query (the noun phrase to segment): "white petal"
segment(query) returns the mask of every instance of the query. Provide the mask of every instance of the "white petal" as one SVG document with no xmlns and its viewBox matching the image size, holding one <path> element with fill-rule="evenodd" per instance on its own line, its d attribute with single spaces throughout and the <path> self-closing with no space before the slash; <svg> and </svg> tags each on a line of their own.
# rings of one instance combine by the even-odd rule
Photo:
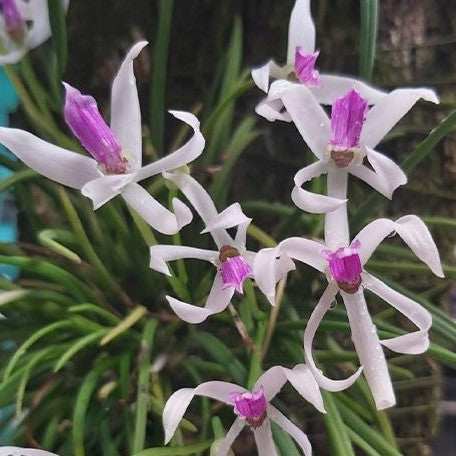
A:
<svg viewBox="0 0 456 456">
<path fill-rule="evenodd" d="M 351 90 L 356 90 L 363 98 L 367 100 L 369 105 L 377 103 L 382 98 L 386 96 L 386 92 L 377 89 L 361 81 L 349 77 L 325 74 L 320 74 L 321 85 L 318 87 L 311 87 L 310 89 L 314 96 L 315 96 L 319 103 L 324 104 L 331 105 L 336 99 L 345 95 Z"/>
<path fill-rule="evenodd" d="M 312 456 L 312 448 L 309 440 L 305 433 L 300 429 L 285 416 L 277 409 L 271 405 L 269 406 L 270 413 L 270 419 L 276 423 L 286 432 L 293 438 L 303 451 L 305 456 Z"/>
<path fill-rule="evenodd" d="M 29 50 L 24 47 L 20 47 L 22 48 L 16 48 L 6 52 L 5 54 L 0 54 L 0 65 L 4 65 L 11 64 L 15 63 L 22 59 L 22 58 L 26 53 Z"/>
<path fill-rule="evenodd" d="M 324 244 L 308 239 L 297 237 L 291 237 L 279 243 L 279 250 L 281 255 L 284 253 L 290 257 L 293 258 L 314 268 L 321 272 L 324 272 L 327 266 L 326 260 L 322 257 L 321 252 L 325 247 Z"/>
<path fill-rule="evenodd" d="M 320 160 L 298 171 L 294 178 L 295 186 L 292 192 L 291 197 L 296 206 L 305 211 L 313 213 L 324 213 L 331 212 L 345 204 L 347 200 L 342 200 L 324 195 L 313 193 L 302 188 L 301 188 L 303 184 L 327 172 L 328 165 Z"/>
<path fill-rule="evenodd" d="M 166 262 L 179 259 L 192 258 L 212 262 L 217 259 L 218 253 L 213 251 L 184 246 L 166 245 L 154 245 L 150 247 L 150 268 L 170 276 L 171 274 L 166 264 Z"/>
<path fill-rule="evenodd" d="M 148 43 L 147 41 L 140 41 L 133 46 L 127 54 L 113 82 L 111 94 L 111 127 L 118 140 L 122 147 L 130 154 L 129 159 L 129 163 L 132 170 L 136 170 L 141 167 L 142 157 L 142 138 L 141 115 L 135 76 L 133 68 L 133 60 L 139 55 L 141 51 Z"/>
<path fill-rule="evenodd" d="M 266 297 L 272 305 L 275 305 L 275 298 L 276 292 L 275 287 L 277 282 L 277 278 L 275 266 L 279 252 L 278 247 L 273 248 L 268 248 L 262 249 L 256 254 L 253 265 L 254 275 L 254 279 L 256 284 L 260 290 Z"/>
<path fill-rule="evenodd" d="M 291 122 L 292 120 L 290 116 L 286 110 L 281 99 L 279 98 L 270 98 L 269 96 L 265 98 L 256 106 L 255 111 L 256 113 L 271 122 L 278 120 L 287 122 Z"/>
<path fill-rule="evenodd" d="M 182 111 L 169 111 L 170 114 L 189 125 L 193 130 L 194 134 L 185 144 L 175 151 L 164 157 L 150 164 L 145 166 L 138 171 L 137 177 L 137 181 L 141 180 L 160 173 L 178 168 L 187 164 L 200 156 L 204 148 L 205 142 L 204 138 L 199 129 L 200 125 L 199 121 L 193 114 Z"/>
<path fill-rule="evenodd" d="M 232 286 L 223 290 L 223 284 L 219 273 L 217 273 L 205 305 L 204 307 L 200 307 L 189 304 L 168 296 L 166 298 L 173 310 L 178 316 L 181 319 L 189 323 L 195 324 L 203 322 L 208 316 L 221 312 L 228 306 L 235 290 Z"/>
<path fill-rule="evenodd" d="M 387 182 L 384 176 L 379 175 L 363 164 L 358 164 L 356 165 L 350 165 L 349 170 L 350 174 L 360 179 L 366 183 L 381 194 L 391 199 L 391 193 Z"/>
<path fill-rule="evenodd" d="M 394 126 L 413 106 L 420 98 L 434 103 L 438 103 L 438 99 L 434 91 L 424 88 L 410 88 L 406 89 L 398 89 L 393 91 L 376 103 L 369 111 L 366 117 L 366 120 L 362 129 L 360 140 L 361 145 L 373 148 L 379 143 Z"/>
<path fill-rule="evenodd" d="M 135 183 L 129 183 L 123 190 L 121 194 L 124 199 L 130 207 L 136 211 L 151 227 L 164 234 L 172 235 L 178 232 L 181 228 L 189 223 L 192 219 L 192 214 L 189 208 L 182 202 L 175 197 L 172 202 L 174 214 L 162 205 L 145 190 L 139 185 Z"/>
<path fill-rule="evenodd" d="M 275 366 L 269 369 L 260 376 L 255 384 L 253 390 L 257 390 L 261 386 L 263 386 L 265 397 L 268 402 L 272 400 L 280 391 L 286 381 L 289 381 L 302 397 L 315 406 L 320 412 L 325 412 L 323 400 L 317 383 L 309 368 L 304 364 L 298 364 L 292 370 L 281 366 Z"/>
<path fill-rule="evenodd" d="M 277 78 L 282 77 L 286 77 L 290 70 L 286 67 L 280 67 L 272 60 L 259 67 L 252 69 L 251 74 L 252 78 L 257 86 L 259 88 L 267 94 L 269 87 L 269 81 L 271 77 Z"/>
<path fill-rule="evenodd" d="M 381 341 L 383 345 L 398 353 L 411 354 L 419 354 L 425 352 L 429 346 L 428 332 L 432 324 L 432 315 L 418 303 L 394 290 L 375 277 L 370 274 L 363 273 L 363 286 L 371 291 L 393 306 L 419 328 L 418 331 Z"/>
<path fill-rule="evenodd" d="M 223 441 L 222 441 L 217 449 L 216 456 L 227 456 L 228 452 L 234 441 L 239 434 L 242 430 L 245 425 L 245 420 L 238 417 L 234 422 L 227 433 Z"/>
<path fill-rule="evenodd" d="M 337 284 L 333 282 L 330 282 L 311 315 L 304 332 L 304 353 L 306 362 L 313 374 L 318 384 L 323 388 L 329 391 L 340 391 L 349 387 L 355 382 L 361 373 L 362 369 L 361 367 L 356 373 L 344 380 L 332 380 L 324 376 L 321 370 L 317 368 L 312 355 L 312 344 L 317 330 L 324 316 L 330 307 L 336 296 L 339 291 Z"/>
<path fill-rule="evenodd" d="M 266 419 L 261 426 L 254 430 L 253 432 L 258 452 L 258 456 L 278 456 L 277 450 L 274 443 L 272 435 L 270 420 Z"/>
<path fill-rule="evenodd" d="M 210 381 L 202 384 L 195 388 L 186 388 L 178 390 L 168 399 L 163 412 L 163 424 L 165 432 L 165 444 L 168 443 L 174 434 L 176 429 L 191 401 L 195 395 L 209 397 L 229 404 L 229 394 L 232 392 L 243 392 L 247 391 L 243 388 L 231 383 L 218 381 Z"/>
<path fill-rule="evenodd" d="M 303 54 L 312 54 L 315 50 L 315 27 L 311 16 L 310 5 L 310 0 L 296 0 L 296 1 L 290 16 L 288 39 L 287 62 L 289 64 L 294 65 L 295 61 L 295 51 L 297 46 L 301 46 Z"/>
<path fill-rule="evenodd" d="M 208 232 L 224 230 L 243 224 L 249 224 L 252 219 L 247 217 L 243 212 L 241 207 L 239 203 L 234 203 L 228 207 L 220 213 L 207 222 L 205 229 L 200 233 L 208 233 Z"/>
<path fill-rule="evenodd" d="M 97 162 L 90 158 L 62 148 L 42 140 L 28 132 L 22 130 L 0 127 L 0 142 L 28 166 L 37 172 L 54 181 L 73 188 L 80 189 L 88 182 L 101 176 L 102 175 L 97 166 Z"/>
<path fill-rule="evenodd" d="M 284 105 L 304 140 L 316 157 L 320 159 L 324 157 L 327 146 L 330 140 L 330 122 L 328 116 L 307 87 L 301 84 L 293 84 L 280 80 L 274 82 L 271 86 L 270 90 L 276 97 L 280 96 Z"/>
<path fill-rule="evenodd" d="M 81 190 L 82 194 L 92 200 L 95 211 L 96 210 L 110 200 L 122 192 L 125 186 L 134 179 L 134 175 L 130 174 L 120 174 L 116 175 L 104 175 L 85 184 Z"/>
<path fill-rule="evenodd" d="M 418 217 L 414 215 L 406 215 L 394 221 L 387 219 L 378 219 L 372 222 L 362 229 L 356 237 L 361 243 L 360 257 L 363 265 L 367 262 L 374 251 L 383 239 L 395 231 L 411 249 L 420 260 L 427 264 L 434 274 L 440 277 L 444 276 L 437 248 L 428 229 L 422 220 Z"/>
<path fill-rule="evenodd" d="M 50 453 L 50 452 L 38 449 L 24 448 L 8 446 L 2 446 L 0 449 L 0 456 L 58 456 L 54 453 Z"/>
<path fill-rule="evenodd" d="M 172 173 L 166 172 L 162 174 L 166 179 L 171 180 L 185 196 L 200 216 L 206 226 L 208 224 L 218 216 L 218 212 L 210 196 L 204 188 L 191 176 L 185 173 Z M 227 234 L 229 233 L 222 231 L 211 233 L 217 245 L 229 244 L 232 243 L 232 238 Z"/>
<path fill-rule="evenodd" d="M 386 361 L 376 329 L 368 311 L 364 296 L 363 289 L 360 288 L 355 294 L 348 294 L 342 291 L 341 292 L 346 308 L 347 314 L 350 324 L 352 339 L 363 369 L 364 374 L 372 392 L 377 409 L 379 410 L 391 407 L 396 403 L 395 397 Z"/>
<path fill-rule="evenodd" d="M 23 1 L 18 2 L 18 6 L 25 19 L 31 21 L 31 26 L 27 33 L 26 33 L 24 46 L 28 49 L 31 49 L 38 46 L 47 40 L 51 36 L 51 32 L 49 22 L 49 16 L 47 4 L 47 0 L 31 0 L 25 6 Z"/>
</svg>

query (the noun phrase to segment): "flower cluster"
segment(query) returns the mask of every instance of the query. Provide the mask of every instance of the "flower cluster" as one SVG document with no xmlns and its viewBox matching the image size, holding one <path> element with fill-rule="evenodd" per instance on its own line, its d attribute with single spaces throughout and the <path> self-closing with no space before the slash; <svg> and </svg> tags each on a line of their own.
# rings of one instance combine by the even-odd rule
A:
<svg viewBox="0 0 456 456">
<path fill-rule="evenodd" d="M 205 382 L 195 388 L 180 389 L 169 398 L 163 414 L 165 441 L 169 442 L 193 397 L 197 395 L 213 398 L 232 407 L 236 418 L 216 454 L 226 456 L 232 443 L 245 425 L 251 427 L 260 455 L 277 455 L 271 432 L 271 421 L 276 423 L 293 437 L 306 456 L 312 453 L 307 436 L 270 402 L 288 381 L 301 395 L 323 413 L 324 407 L 319 387 L 335 392 L 349 387 L 363 371 L 379 410 L 394 405 L 395 397 L 381 345 L 400 353 L 416 354 L 424 352 L 429 345 L 428 332 L 432 322 L 430 314 L 417 303 L 395 291 L 364 269 L 375 249 L 386 236 L 397 233 L 417 256 L 438 276 L 443 276 L 438 252 L 427 228 L 417 216 L 407 215 L 396 220 L 378 219 L 368 225 L 350 242 L 347 208 L 348 173 L 356 176 L 390 199 L 395 189 L 407 181 L 405 174 L 391 159 L 375 150 L 378 143 L 420 98 L 437 104 L 438 99 L 432 90 L 421 88 L 398 89 L 388 93 L 348 77 L 320 74 L 316 67 L 315 30 L 310 13 L 310 0 L 296 0 L 290 19 L 287 64 L 281 68 L 273 60 L 252 72 L 253 80 L 267 95 L 256 108 L 257 113 L 269 120 L 292 121 L 317 160 L 296 173 L 291 198 L 299 209 L 325 215 L 325 241 L 294 237 L 282 240 L 276 247 L 253 252 L 246 248 L 247 229 L 251 221 L 236 202 L 220 213 L 206 190 L 189 174 L 177 170 L 196 159 L 203 151 L 205 143 L 195 116 L 187 112 L 169 111 L 172 115 L 192 128 L 192 137 L 179 149 L 151 164 L 142 164 L 141 116 L 132 62 L 147 44 L 144 40 L 134 45 L 127 54 L 112 84 L 110 127 L 102 118 L 94 98 L 65 83 L 64 121 L 90 157 L 46 142 L 23 130 L 0 128 L 0 141 L 32 169 L 54 181 L 78 190 L 92 201 L 95 210 L 118 195 L 154 229 L 165 234 L 175 234 L 192 220 L 192 213 L 186 204 L 175 197 L 172 211 L 162 205 L 139 184 L 142 180 L 160 174 L 180 191 L 202 220 L 205 227 L 201 234 L 209 233 L 215 244 L 214 250 L 178 245 L 154 245 L 150 247 L 150 268 L 163 274 L 172 275 L 166 262 L 191 258 L 207 261 L 215 268 L 213 284 L 203 308 L 167 295 L 166 300 L 179 318 L 190 323 L 201 323 L 211 315 L 223 311 L 237 293 L 243 293 L 244 281 L 251 278 L 273 306 L 276 300 L 276 283 L 296 268 L 295 259 L 325 273 L 328 283 L 305 328 L 303 343 L 306 363 L 290 368 L 275 365 L 260 376 L 250 392 L 235 384 L 218 381 Z M 343 299 L 350 324 L 353 342 L 361 364 L 360 369 L 345 380 L 330 380 L 317 367 L 312 356 L 312 344 L 318 326 L 338 293 Z M 2 0 L 1 39 L 22 43 L 7 57 L 38 44 L 35 27 L 48 31 L 48 23 L 41 27 L 38 14 L 32 29 L 26 29 L 25 20 L 39 1 Z M 373 292 L 411 320 L 417 331 L 381 341 L 367 309 L 364 290 Z M 303 188 L 304 183 L 327 174 L 327 195 L 315 194 Z M 0 454 L 50 454 L 10 448 L 0 448 Z M 330 118 L 322 105 L 332 105 Z M 236 229 L 234 237 L 227 230 Z"/>
</svg>

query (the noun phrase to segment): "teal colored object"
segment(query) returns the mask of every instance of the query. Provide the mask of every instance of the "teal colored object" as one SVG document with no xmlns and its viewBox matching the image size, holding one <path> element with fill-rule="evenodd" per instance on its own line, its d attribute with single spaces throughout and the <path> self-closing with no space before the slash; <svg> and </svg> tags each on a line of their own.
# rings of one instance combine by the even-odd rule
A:
<svg viewBox="0 0 456 456">
<path fill-rule="evenodd" d="M 11 192 L 4 192 L 0 197 L 0 242 L 13 242 L 18 239 L 17 224 L 17 211 L 13 196 Z M 0 126 L 8 126 L 8 118 L 9 114 L 17 109 L 19 100 L 13 86 L 2 68 L 0 66 Z M 7 265 L 0 264 L 0 276 L 13 280 L 18 276 L 19 272 L 17 268 Z M 10 170 L 0 165 L 0 180 L 5 178 L 12 174 Z M 7 149 L 0 145 L 0 154 L 5 155 L 9 158 L 15 158 Z"/>
</svg>

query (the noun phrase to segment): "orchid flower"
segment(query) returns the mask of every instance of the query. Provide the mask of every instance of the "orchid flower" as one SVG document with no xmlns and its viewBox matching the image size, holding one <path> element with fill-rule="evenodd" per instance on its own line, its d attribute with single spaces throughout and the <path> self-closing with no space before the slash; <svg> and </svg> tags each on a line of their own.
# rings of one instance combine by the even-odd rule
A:
<svg viewBox="0 0 456 456">
<path fill-rule="evenodd" d="M 51 35 L 47 0 L 0 0 L 0 65 L 16 63 L 31 49 L 36 47 L 45 42 Z M 70 0 L 63 0 L 66 9 Z"/>
<path fill-rule="evenodd" d="M 52 453 L 42 450 L 38 449 L 24 448 L 8 446 L 0 447 L 0 456 L 57 456 L 56 454 Z"/>
<path fill-rule="evenodd" d="M 346 242 L 334 250 L 319 242 L 297 237 L 284 240 L 277 247 L 260 251 L 255 258 L 254 269 L 255 280 L 258 286 L 272 303 L 275 298 L 274 272 L 269 269 L 269 263 L 281 255 L 301 261 L 326 274 L 329 283 L 308 321 L 304 334 L 304 349 L 306 362 L 321 387 L 331 391 L 338 391 L 346 388 L 358 377 L 362 368 L 379 410 L 395 405 L 395 397 L 381 344 L 398 353 L 419 354 L 427 350 L 429 344 L 428 331 L 432 323 L 431 315 L 418 303 L 392 289 L 363 268 L 382 239 L 396 232 L 411 249 L 419 259 L 428 265 L 434 274 L 443 277 L 438 251 L 426 226 L 417 216 L 409 215 L 393 221 L 386 219 L 377 219 L 362 229 L 349 246 Z M 312 344 L 317 328 L 337 295 L 341 295 L 345 304 L 350 325 L 353 342 L 362 367 L 347 380 L 332 380 L 324 376 L 316 366 L 312 354 Z M 369 290 L 390 304 L 418 327 L 417 331 L 385 340 L 380 340 L 367 308 L 363 289 Z"/>
<path fill-rule="evenodd" d="M 290 77 L 302 85 L 307 87 L 320 104 L 331 104 L 335 98 L 339 97 L 351 89 L 355 89 L 372 104 L 380 100 L 386 93 L 353 78 L 319 73 L 314 67 L 320 51 L 315 52 L 315 27 L 311 16 L 310 5 L 310 0 L 296 0 L 295 4 L 291 13 L 289 26 L 287 60 L 287 64 L 281 68 L 272 60 L 261 67 L 252 70 L 252 77 L 257 86 L 268 94 L 270 78 L 283 79 Z M 255 112 L 271 121 L 277 120 L 292 121 L 291 117 L 286 111 L 280 98 L 268 97 L 259 103 Z"/>
<path fill-rule="evenodd" d="M 64 117 L 71 130 L 93 157 L 93 159 L 48 143 L 25 131 L 16 129 L 0 128 L 0 141 L 26 164 L 39 173 L 61 184 L 78 189 L 93 201 L 95 210 L 119 194 L 150 226 L 165 234 L 172 234 L 191 221 L 191 211 L 177 197 L 173 201 L 174 213 L 169 211 L 141 187 L 138 182 L 162 172 L 178 168 L 192 161 L 202 153 L 205 142 L 199 128 L 199 123 L 194 115 L 181 111 L 169 111 L 173 116 L 189 125 L 194 131 L 193 137 L 178 150 L 155 162 L 141 167 L 142 143 L 140 107 L 133 69 L 133 61 L 148 42 L 142 41 L 132 47 L 121 66 L 112 86 L 111 115 L 111 127 L 107 126 L 99 112 L 95 100 L 67 84 Z"/>
<path fill-rule="evenodd" d="M 163 414 L 163 422 L 165 433 L 165 445 L 169 442 L 192 399 L 196 395 L 212 398 L 232 406 L 237 417 L 227 433 L 217 450 L 216 456 L 226 456 L 232 444 L 245 425 L 249 426 L 254 434 L 259 456 L 274 456 L 278 455 L 272 436 L 271 427 L 271 421 L 273 421 L 292 437 L 303 451 L 305 456 L 310 456 L 312 452 L 310 442 L 305 434 L 276 408 L 269 403 L 279 392 L 288 380 L 301 395 L 321 412 L 325 413 L 322 397 L 316 382 L 307 366 L 300 364 L 291 369 L 278 366 L 272 367 L 259 377 L 251 392 L 235 384 L 221 381 L 212 381 L 204 383 L 195 388 L 184 388 L 177 391 L 168 399 Z"/>
<path fill-rule="evenodd" d="M 244 280 L 249 277 L 253 277 L 252 267 L 255 253 L 247 250 L 245 246 L 246 240 L 246 232 L 251 219 L 246 217 L 238 203 L 233 204 L 219 214 L 211 198 L 204 188 L 194 179 L 190 175 L 182 173 L 163 173 L 164 177 L 174 183 L 186 197 L 201 217 L 206 226 L 202 233 L 210 233 L 217 247 L 216 251 L 183 246 L 167 245 L 153 245 L 150 249 L 150 267 L 156 271 L 171 275 L 166 262 L 186 258 L 193 258 L 207 261 L 213 264 L 217 270 L 212 287 L 204 307 L 200 307 L 189 304 L 168 296 L 165 296 L 174 311 L 182 320 L 192 323 L 199 323 L 203 321 L 210 315 L 221 312 L 228 306 L 235 291 L 242 293 Z M 294 266 L 292 262 L 284 260 L 273 265 L 277 281 Z M 228 234 L 227 228 L 238 227 L 234 238 Z"/>
<path fill-rule="evenodd" d="M 333 211 L 346 203 L 346 190 L 347 172 L 358 177 L 385 196 L 391 198 L 395 189 L 407 182 L 407 177 L 391 159 L 373 149 L 390 130 L 411 108 L 421 98 L 438 104 L 438 99 L 433 91 L 425 88 L 397 89 L 385 96 L 368 111 L 368 101 L 352 89 L 346 95 L 337 99 L 333 104 L 330 119 L 306 86 L 301 86 L 284 81 L 276 81 L 271 85 L 270 96 L 281 99 L 304 140 L 319 161 L 300 169 L 294 178 L 295 186 L 292 193 L 292 199 L 299 208 L 313 213 L 327 213 Z M 313 193 L 303 189 L 301 185 L 323 174 L 328 174 L 328 196 Z M 362 163 L 365 156 L 370 167 Z M 334 184 L 337 179 L 340 184 Z"/>
</svg>

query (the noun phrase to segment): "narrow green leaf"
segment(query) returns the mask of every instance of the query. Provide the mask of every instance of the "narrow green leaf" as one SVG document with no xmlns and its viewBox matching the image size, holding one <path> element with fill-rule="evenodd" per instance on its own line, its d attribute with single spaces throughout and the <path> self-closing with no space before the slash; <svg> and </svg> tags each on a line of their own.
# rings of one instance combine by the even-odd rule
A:
<svg viewBox="0 0 456 456">
<path fill-rule="evenodd" d="M 133 456 L 177 456 L 194 455 L 194 454 L 207 449 L 211 446 L 212 442 L 211 440 L 207 440 L 199 443 L 183 446 L 166 448 L 164 447 L 158 447 L 146 449 L 132 455 Z"/>
<path fill-rule="evenodd" d="M 47 229 L 38 233 L 38 239 L 41 244 L 47 247 L 57 253 L 77 263 L 81 263 L 81 258 L 74 252 L 58 242 L 56 239 L 66 242 L 74 242 L 74 236 L 71 232 L 64 230 Z"/>
<path fill-rule="evenodd" d="M 281 456 L 300 456 L 301 454 L 296 447 L 294 441 L 288 433 L 278 426 L 275 422 L 271 421 L 271 426 L 274 442 Z"/>
<path fill-rule="evenodd" d="M 376 44 L 378 19 L 378 0 L 360 0 L 361 23 L 360 26 L 359 57 L 359 73 L 362 79 L 369 81 L 372 79 L 372 73 L 374 64 Z"/>
<path fill-rule="evenodd" d="M 52 39 L 57 59 L 58 67 L 60 77 L 64 74 L 67 63 L 67 41 L 66 20 L 65 15 L 66 13 L 64 3 L 63 1 L 48 0 L 49 19 L 52 35 Z"/>
</svg>

